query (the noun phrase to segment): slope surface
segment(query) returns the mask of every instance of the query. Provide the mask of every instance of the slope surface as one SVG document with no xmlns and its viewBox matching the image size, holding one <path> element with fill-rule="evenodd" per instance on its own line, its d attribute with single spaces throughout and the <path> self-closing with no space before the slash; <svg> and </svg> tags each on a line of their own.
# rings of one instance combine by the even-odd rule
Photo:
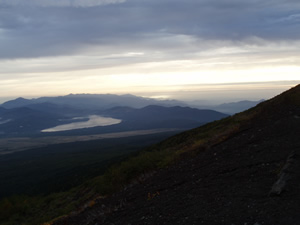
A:
<svg viewBox="0 0 300 225">
<path fill-rule="evenodd" d="M 75 225 L 116 224 L 114 225 L 169 224 L 227 224 L 274 225 L 299 224 L 300 218 L 299 210 L 300 204 L 300 101 L 300 85 L 291 90 L 230 119 L 231 120 L 241 120 L 238 130 L 231 133 L 225 141 L 208 143 L 204 147 L 199 146 L 190 153 L 185 153 L 179 161 L 171 167 L 157 171 L 154 175 L 138 184 L 132 185 L 109 197 L 96 199 L 91 206 L 69 216 L 62 218 L 53 224 L 57 225 L 70 224 Z M 194 134 L 200 130 L 189 131 Z M 186 133 L 180 136 L 190 136 Z"/>
</svg>

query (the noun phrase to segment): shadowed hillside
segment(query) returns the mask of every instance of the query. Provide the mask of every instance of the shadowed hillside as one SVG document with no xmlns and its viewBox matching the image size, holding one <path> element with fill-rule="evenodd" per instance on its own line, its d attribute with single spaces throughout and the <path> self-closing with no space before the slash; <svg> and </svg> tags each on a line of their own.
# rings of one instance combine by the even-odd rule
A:
<svg viewBox="0 0 300 225">
<path fill-rule="evenodd" d="M 113 167 L 103 176 L 95 178 L 73 193 L 67 202 L 61 200 L 59 207 L 65 207 L 76 198 L 74 193 L 81 196 L 91 195 L 84 200 L 87 204 L 82 204 L 74 210 L 72 214 L 57 219 L 48 224 L 59 225 L 68 224 L 72 225 L 119 224 L 154 224 L 225 224 L 275 225 L 298 224 L 300 220 L 299 210 L 300 166 L 299 157 L 300 151 L 300 84 L 294 88 L 278 96 L 244 112 L 235 115 L 174 136 Z M 44 213 L 49 213 L 46 207 Z"/>
<path fill-rule="evenodd" d="M 296 224 L 300 221 L 300 217 L 298 212 L 300 199 L 299 188 L 300 164 L 299 160 L 300 142 L 300 85 L 289 91 L 236 116 L 213 123 L 176 136 L 162 143 L 163 148 L 176 148 L 172 151 L 183 149 L 187 152 L 194 150 L 176 163 L 175 165 L 159 171 L 141 184 L 136 185 L 122 191 L 107 199 L 98 199 L 92 208 L 54 224 L 85 224 L 81 220 L 85 221 L 90 220 L 87 224 L 150 224 Z M 111 210 L 113 206 L 118 206 L 115 210 Z M 190 153 L 194 157 L 188 157 Z M 111 213 L 107 213 L 110 207 Z M 96 215 L 90 218 L 86 216 Z"/>
</svg>

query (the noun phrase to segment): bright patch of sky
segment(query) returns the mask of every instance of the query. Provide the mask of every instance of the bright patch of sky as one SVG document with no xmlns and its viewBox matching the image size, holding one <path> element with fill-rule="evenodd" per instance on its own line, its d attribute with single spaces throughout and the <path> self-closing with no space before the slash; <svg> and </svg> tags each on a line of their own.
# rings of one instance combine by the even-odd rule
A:
<svg viewBox="0 0 300 225">
<path fill-rule="evenodd" d="M 4 5 L 15 6 L 31 6 L 50 7 L 90 7 L 102 5 L 113 4 L 125 2 L 127 0 L 1 0 L 0 3 Z"/>
</svg>

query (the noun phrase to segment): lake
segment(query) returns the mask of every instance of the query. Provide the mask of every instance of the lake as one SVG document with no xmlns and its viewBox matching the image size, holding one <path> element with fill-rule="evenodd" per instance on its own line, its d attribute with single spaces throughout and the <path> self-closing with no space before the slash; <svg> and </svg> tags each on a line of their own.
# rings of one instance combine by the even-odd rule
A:
<svg viewBox="0 0 300 225">
<path fill-rule="evenodd" d="M 2 120 L 2 118 L 0 117 L 0 126 L 1 124 L 4 124 L 9 122 L 12 120 L 8 119 L 7 120 Z M 2 121 L 1 120 L 2 120 Z"/>
<path fill-rule="evenodd" d="M 50 128 L 42 130 L 41 132 L 54 132 L 71 130 L 78 129 L 95 127 L 100 126 L 107 126 L 121 123 L 122 120 L 108 117 L 104 117 L 96 115 L 91 115 L 86 118 L 90 119 L 88 121 L 80 122 L 74 122 L 57 126 Z M 72 118 L 75 119 L 77 118 Z"/>
</svg>

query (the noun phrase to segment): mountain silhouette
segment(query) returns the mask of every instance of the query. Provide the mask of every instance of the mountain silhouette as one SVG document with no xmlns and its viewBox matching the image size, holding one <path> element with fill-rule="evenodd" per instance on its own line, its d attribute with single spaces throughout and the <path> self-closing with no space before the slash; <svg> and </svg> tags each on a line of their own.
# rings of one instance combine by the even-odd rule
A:
<svg viewBox="0 0 300 225">
<path fill-rule="evenodd" d="M 0 110 L 0 116 L 5 123 L 0 124 L 0 133 L 5 134 L 18 135 L 20 134 L 39 133 L 41 129 L 43 129 L 46 127 L 53 126 L 59 124 L 59 120 L 63 117 L 60 115 L 54 114 L 47 112 L 43 112 L 26 107 L 19 107 L 21 108 L 16 108 Z"/>
<path fill-rule="evenodd" d="M 220 119 L 229 115 L 212 110 L 201 110 L 193 108 L 187 107 L 176 106 L 172 107 L 166 107 L 155 105 L 150 105 L 140 109 L 136 109 L 128 107 L 117 107 L 104 111 L 103 114 L 122 119 L 138 121 L 143 120 L 152 121 L 156 120 L 157 121 L 163 121 L 167 120 L 184 119 L 194 120 L 203 123 L 205 123 Z"/>
<path fill-rule="evenodd" d="M 63 106 L 71 107 L 77 109 L 96 110 L 94 109 L 101 110 L 108 109 L 113 107 L 122 106 L 126 106 L 136 108 L 141 108 L 150 105 L 172 106 L 177 105 L 183 106 L 186 105 L 182 102 L 174 100 L 158 100 L 149 98 L 145 98 L 127 94 L 125 95 L 103 94 L 70 94 L 65 96 L 51 97 L 42 97 L 34 99 L 30 99 L 18 98 L 17 99 L 8 101 L 2 104 L 2 107 L 9 109 L 14 108 L 22 107 L 34 104 L 45 103 L 51 103 Z"/>
<path fill-rule="evenodd" d="M 226 103 L 211 107 L 210 108 L 217 111 L 225 113 L 232 114 L 238 113 L 246 110 L 257 105 L 258 104 L 264 101 L 265 100 L 253 101 L 249 101 L 245 100 L 243 101 Z"/>
<path fill-rule="evenodd" d="M 80 109 L 67 105 L 63 105 L 47 102 L 42 103 L 37 103 L 15 108 L 10 108 L 6 109 L 2 107 L 0 109 L 0 134 L 3 136 L 21 136 L 36 135 L 40 134 L 42 130 L 60 125 L 76 122 L 79 121 L 73 118 L 79 117 L 86 118 L 90 115 L 98 115 L 116 118 L 123 120 L 120 124 L 102 127 L 100 126 L 87 129 L 79 129 L 63 131 L 66 134 L 93 134 L 125 131 L 163 128 L 190 129 L 221 118 L 227 117 L 229 115 L 210 110 L 202 110 L 185 107 L 175 106 L 177 107 L 168 107 L 152 105 L 138 109 L 129 107 L 124 107 L 120 106 L 105 110 L 89 109 Z"/>
</svg>

